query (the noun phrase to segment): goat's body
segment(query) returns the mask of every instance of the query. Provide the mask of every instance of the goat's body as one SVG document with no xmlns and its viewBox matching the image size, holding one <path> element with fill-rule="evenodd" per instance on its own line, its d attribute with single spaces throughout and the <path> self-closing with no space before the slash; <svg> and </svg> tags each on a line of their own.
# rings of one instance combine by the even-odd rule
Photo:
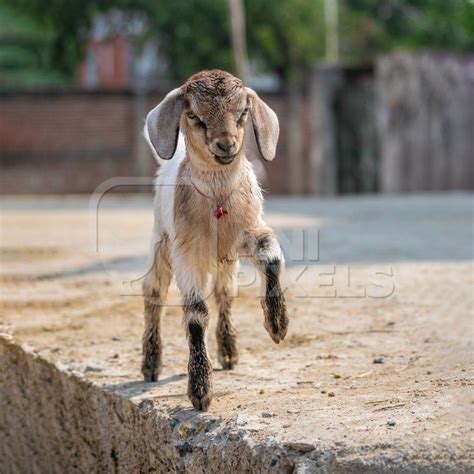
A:
<svg viewBox="0 0 474 474">
<path fill-rule="evenodd" d="M 173 272 L 179 272 L 179 263 L 185 256 L 188 249 L 192 254 L 193 264 L 213 275 L 222 261 L 235 261 L 240 257 L 253 258 L 248 253 L 249 249 L 247 245 L 249 236 L 264 228 L 262 204 L 263 200 L 261 191 L 251 163 L 244 157 L 236 167 L 228 171 L 211 172 L 199 170 L 193 165 L 194 161 L 187 156 L 184 140 L 180 135 L 179 145 L 173 160 L 162 162 L 155 181 L 155 199 L 154 203 L 155 217 L 154 242 L 165 234 L 173 244 L 174 249 L 171 256 Z M 225 206 L 230 215 L 218 221 L 213 214 L 217 202 L 221 202 L 226 199 Z M 282 257 L 279 248 L 273 257 Z M 198 183 L 199 188 L 193 187 Z"/>
<path fill-rule="evenodd" d="M 262 195 L 252 166 L 246 158 L 242 147 L 229 162 L 217 165 L 195 144 L 193 134 L 189 131 L 177 137 L 178 145 L 171 161 L 159 160 L 161 165 L 156 177 L 154 209 L 155 219 L 151 246 L 149 266 L 143 285 L 145 300 L 145 330 L 143 338 L 143 355 L 142 370 L 146 380 L 157 380 L 162 364 L 161 359 L 162 347 L 160 329 L 160 321 L 164 310 L 169 285 L 174 274 L 182 298 L 184 321 L 190 347 L 188 394 L 195 408 L 206 410 L 212 398 L 212 366 L 206 347 L 206 332 L 210 318 L 207 305 L 209 275 L 212 275 L 213 291 L 219 312 L 216 333 L 218 345 L 218 359 L 224 369 L 232 369 L 238 359 L 235 331 L 231 314 L 231 309 L 239 257 L 244 257 L 251 261 L 260 273 L 264 287 L 264 295 L 261 300 L 265 318 L 264 326 L 276 344 L 285 337 L 288 323 L 284 298 L 280 287 L 279 278 L 283 264 L 281 249 L 272 230 L 265 226 L 262 216 Z M 174 91 L 169 107 L 172 111 L 178 95 Z M 181 129 L 189 130 L 186 119 L 181 117 Z M 216 217 L 215 210 L 228 213 Z"/>
</svg>

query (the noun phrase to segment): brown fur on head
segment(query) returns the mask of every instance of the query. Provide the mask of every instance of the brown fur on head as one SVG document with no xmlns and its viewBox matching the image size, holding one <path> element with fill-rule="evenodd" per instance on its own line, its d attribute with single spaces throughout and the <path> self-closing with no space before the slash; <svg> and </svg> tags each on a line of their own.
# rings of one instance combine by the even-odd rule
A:
<svg viewBox="0 0 474 474">
<path fill-rule="evenodd" d="M 190 77 L 183 87 L 185 92 L 184 99 L 184 116 L 181 122 L 183 132 L 192 151 L 211 164 L 215 162 L 222 164 L 229 164 L 238 156 L 243 147 L 244 135 L 244 128 L 248 117 L 249 101 L 245 89 L 241 80 L 223 71 L 204 71 Z"/>
<path fill-rule="evenodd" d="M 170 92 L 160 104 L 148 114 L 145 131 L 152 146 L 161 158 L 170 159 L 175 151 L 180 127 L 185 136 L 188 149 L 193 156 L 203 160 L 209 165 L 218 166 L 229 164 L 242 155 L 245 132 L 245 125 L 250 111 L 259 149 L 263 158 L 268 161 L 272 160 L 275 154 L 279 131 L 278 121 L 275 114 L 258 96 L 253 90 L 245 87 L 241 80 L 224 71 L 212 70 L 198 73 L 192 76 L 180 87 Z"/>
</svg>

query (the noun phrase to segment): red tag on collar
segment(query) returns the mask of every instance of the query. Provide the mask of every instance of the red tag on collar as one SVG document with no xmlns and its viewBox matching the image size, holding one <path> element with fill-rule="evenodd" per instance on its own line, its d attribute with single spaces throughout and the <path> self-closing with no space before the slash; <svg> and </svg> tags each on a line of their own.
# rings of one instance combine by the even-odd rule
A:
<svg viewBox="0 0 474 474">
<path fill-rule="evenodd" d="M 214 215 L 218 220 L 225 216 L 226 215 L 228 215 L 228 211 L 224 209 L 223 208 L 222 206 L 218 206 L 214 211 Z"/>
</svg>

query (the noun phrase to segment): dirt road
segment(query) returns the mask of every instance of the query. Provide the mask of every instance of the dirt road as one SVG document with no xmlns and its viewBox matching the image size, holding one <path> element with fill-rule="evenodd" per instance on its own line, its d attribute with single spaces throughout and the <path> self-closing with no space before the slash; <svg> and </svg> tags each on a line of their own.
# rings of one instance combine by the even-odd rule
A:
<svg viewBox="0 0 474 474">
<path fill-rule="evenodd" d="M 324 452 L 339 460 L 338 469 L 459 471 L 472 469 L 473 391 L 473 195 L 457 195 L 408 197 L 268 200 L 266 221 L 277 228 L 289 262 L 285 278 L 291 323 L 287 339 L 276 347 L 265 332 L 258 298 L 259 286 L 250 267 L 243 265 L 234 311 L 239 336 L 240 362 L 234 371 L 221 371 L 217 361 L 213 319 L 208 343 L 214 364 L 214 399 L 208 415 L 233 424 L 254 441 L 271 439 L 300 453 L 307 469 L 315 469 Z M 99 208 L 90 210 L 87 198 L 7 198 L 2 204 L 1 267 L 2 310 L 0 332 L 12 332 L 17 340 L 33 345 L 42 357 L 80 374 L 98 385 L 138 403 L 146 399 L 165 412 L 190 409 L 186 394 L 187 349 L 175 287 L 163 323 L 165 367 L 160 383 L 142 384 L 140 373 L 140 341 L 142 329 L 140 279 L 144 271 L 152 220 L 150 197 L 105 196 Z"/>
</svg>

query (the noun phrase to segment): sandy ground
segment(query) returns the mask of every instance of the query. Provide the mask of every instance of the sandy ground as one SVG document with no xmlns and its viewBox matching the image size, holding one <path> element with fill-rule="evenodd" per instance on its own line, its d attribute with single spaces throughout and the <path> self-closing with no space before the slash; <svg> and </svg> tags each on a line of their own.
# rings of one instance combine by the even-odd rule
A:
<svg viewBox="0 0 474 474">
<path fill-rule="evenodd" d="M 473 463 L 473 402 L 473 195 L 461 195 L 322 199 L 270 199 L 267 205 L 267 221 L 278 230 L 288 261 L 285 280 L 291 323 L 286 340 L 276 347 L 265 332 L 258 299 L 259 285 L 251 268 L 243 265 L 233 311 L 239 335 L 240 362 L 234 371 L 221 371 L 217 361 L 213 319 L 208 343 L 214 364 L 214 399 L 208 415 L 236 422 L 258 440 L 270 437 L 304 451 L 306 445 L 335 447 L 350 456 L 407 457 L 429 467 L 445 459 Z M 15 197 L 3 199 L 1 217 L 1 331 L 13 332 L 17 339 L 35 346 L 43 357 L 80 373 L 97 384 L 138 402 L 148 398 L 164 410 L 189 409 L 186 393 L 187 346 L 175 287 L 163 324 L 165 368 L 159 383 L 143 384 L 139 372 L 142 328 L 140 281 L 144 271 L 152 222 L 151 197 L 104 196 L 98 208 L 86 198 L 72 196 L 59 198 Z"/>
</svg>

